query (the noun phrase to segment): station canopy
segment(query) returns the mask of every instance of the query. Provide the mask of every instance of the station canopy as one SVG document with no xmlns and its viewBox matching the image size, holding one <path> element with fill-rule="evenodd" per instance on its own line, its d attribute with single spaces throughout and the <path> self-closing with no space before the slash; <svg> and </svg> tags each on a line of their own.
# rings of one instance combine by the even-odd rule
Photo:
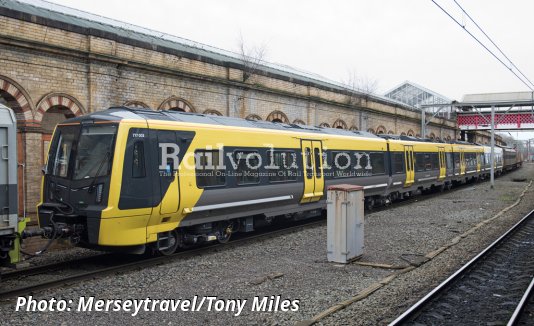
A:
<svg viewBox="0 0 534 326">
<path fill-rule="evenodd" d="M 447 104 L 451 104 L 452 100 L 444 96 L 410 81 L 406 81 L 384 94 L 384 96 L 406 104 L 415 108 L 420 108 L 424 107 L 427 113 L 433 113 L 438 116 L 450 119 L 453 113 L 452 106 L 448 107 L 443 106 Z M 436 105 L 435 107 L 431 105 Z"/>
</svg>

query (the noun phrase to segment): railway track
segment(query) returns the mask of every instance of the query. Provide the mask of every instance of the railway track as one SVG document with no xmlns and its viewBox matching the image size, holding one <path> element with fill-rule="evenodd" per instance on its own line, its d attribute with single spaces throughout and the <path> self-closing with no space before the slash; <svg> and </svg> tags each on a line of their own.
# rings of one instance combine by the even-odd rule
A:
<svg viewBox="0 0 534 326">
<path fill-rule="evenodd" d="M 135 255 L 113 254 L 108 253 L 61 262 L 35 266 L 1 274 L 0 281 L 4 290 L 0 290 L 0 301 L 13 297 L 73 283 L 86 279 L 94 278 L 135 269 L 168 262 L 178 259 L 183 259 L 210 250 L 224 246 L 219 244 L 211 244 L 179 252 L 171 256 L 157 257 L 150 257 Z M 239 235 L 230 242 L 226 246 L 256 239 L 289 233 L 307 226 L 326 224 L 325 220 L 315 220 L 309 223 L 301 223 L 297 225 L 260 233 L 255 233 L 251 235 Z M 420 201 L 425 201 L 440 195 L 439 190 L 396 201 L 393 205 L 397 207 Z M 376 208 L 366 213 L 378 212 L 388 208 L 389 205 Z M 472 186 L 472 182 L 454 188 L 449 191 L 456 191 L 468 186 Z M 18 286 L 21 282 L 24 286 Z"/>
<path fill-rule="evenodd" d="M 48 289 L 72 285 L 84 280 L 94 279 L 118 273 L 126 273 L 133 270 L 169 263 L 180 259 L 184 259 L 215 250 L 223 250 L 247 243 L 260 240 L 283 235 L 309 228 L 327 224 L 325 219 L 314 218 L 289 227 L 285 225 L 275 226 L 259 231 L 233 238 L 228 244 L 209 244 L 178 252 L 169 256 L 149 257 L 134 255 L 127 256 L 123 255 L 105 254 L 67 262 L 40 266 L 3 274 L 2 276 L 6 282 L 2 281 L 2 288 L 0 292 L 0 303 L 9 303 L 11 298 L 39 292 Z M 32 280 L 33 275 L 37 277 Z"/>
<path fill-rule="evenodd" d="M 532 325 L 534 307 L 532 293 L 534 270 L 534 209 L 498 239 L 429 293 L 390 324 L 390 326 L 403 325 L 519 325 L 523 323 Z"/>
</svg>

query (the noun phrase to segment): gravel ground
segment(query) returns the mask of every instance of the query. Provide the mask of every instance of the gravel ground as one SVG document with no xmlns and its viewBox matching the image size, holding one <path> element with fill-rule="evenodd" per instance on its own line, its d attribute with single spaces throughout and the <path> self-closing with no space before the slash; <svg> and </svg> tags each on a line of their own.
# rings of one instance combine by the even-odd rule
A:
<svg viewBox="0 0 534 326">
<path fill-rule="evenodd" d="M 326 263 L 326 225 L 245 245 L 213 252 L 155 267 L 92 281 L 35 295 L 36 299 L 61 299 L 72 300 L 72 312 L 16 312 L 14 301 L 0 306 L 1 323 L 20 324 L 34 323 L 51 324 L 139 324 L 212 324 L 283 325 L 309 319 L 339 302 L 349 299 L 368 287 L 392 274 L 394 270 L 361 266 L 356 264 L 343 265 Z M 479 183 L 436 197 L 366 215 L 365 234 L 365 253 L 360 261 L 403 266 L 419 263 L 424 255 L 448 243 L 455 237 L 512 204 L 524 189 L 528 182 L 511 182 L 520 175 L 532 180 L 534 173 L 534 165 L 526 165 L 520 170 L 506 175 L 496 180 L 496 189 L 491 190 L 488 183 Z M 533 208 L 534 191 L 529 190 L 520 204 L 499 218 L 470 235 L 432 260 L 409 272 L 401 275 L 368 297 L 321 320 L 321 324 L 371 325 L 385 323 L 391 320 L 502 233 L 507 228 Z M 192 299 L 196 296 L 216 296 L 220 299 L 248 299 L 239 317 L 230 312 L 206 311 L 205 306 L 199 312 L 140 312 L 134 317 L 131 312 L 75 312 L 81 296 L 94 296 L 98 299 Z M 298 300 L 299 311 L 251 312 L 253 297 L 279 296 L 283 299 Z M 68 252 L 51 252 L 47 259 L 63 259 Z"/>
</svg>

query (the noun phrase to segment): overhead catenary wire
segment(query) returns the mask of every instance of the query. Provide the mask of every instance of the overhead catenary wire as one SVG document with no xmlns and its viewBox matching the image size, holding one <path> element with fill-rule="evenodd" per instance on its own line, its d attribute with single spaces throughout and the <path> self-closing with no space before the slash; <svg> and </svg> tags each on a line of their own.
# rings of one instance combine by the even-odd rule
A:
<svg viewBox="0 0 534 326">
<path fill-rule="evenodd" d="M 461 23 L 455 18 L 445 9 L 441 6 L 434 0 L 430 0 L 441 10 L 459 26 L 467 33 L 480 45 L 486 50 L 497 60 L 509 70 L 526 86 L 532 91 L 534 91 L 534 88 L 531 86 L 522 78 L 510 67 L 490 49 L 472 33 Z"/>
<path fill-rule="evenodd" d="M 475 25 L 484 35 L 495 47 L 509 62 L 533 87 L 534 85 L 530 80 L 513 62 L 492 39 L 479 25 L 456 0 L 453 0 L 456 4 L 462 11 Z"/>
</svg>

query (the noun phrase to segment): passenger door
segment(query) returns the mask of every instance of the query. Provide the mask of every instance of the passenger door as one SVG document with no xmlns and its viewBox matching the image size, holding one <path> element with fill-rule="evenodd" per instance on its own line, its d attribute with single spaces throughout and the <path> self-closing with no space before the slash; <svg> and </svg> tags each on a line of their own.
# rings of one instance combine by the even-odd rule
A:
<svg viewBox="0 0 534 326">
<path fill-rule="evenodd" d="M 465 160 L 464 149 L 460 149 L 460 175 L 465 175 L 466 171 L 466 164 Z"/>
<path fill-rule="evenodd" d="M 414 180 L 415 173 L 414 172 L 414 159 L 413 146 L 409 145 L 405 145 L 404 148 L 405 157 L 406 175 L 406 180 L 404 186 L 407 187 L 411 186 L 413 184 Z"/>
<path fill-rule="evenodd" d="M 444 147 L 439 147 L 438 149 L 440 169 L 439 179 L 440 181 L 444 179 L 446 175 L 446 167 L 445 154 Z"/>
<path fill-rule="evenodd" d="M 158 155 L 160 190 L 161 199 L 160 214 L 169 214 L 177 212 L 178 210 L 180 198 L 179 189 L 179 182 L 177 170 L 172 155 L 179 154 L 175 152 L 180 150 L 174 131 L 160 130 L 157 131 L 158 143 Z"/>
<path fill-rule="evenodd" d="M 304 189 L 303 196 L 300 203 L 305 203 L 316 202 L 323 196 L 324 190 L 324 177 L 323 172 L 322 149 L 322 145 L 321 141 L 311 140 L 302 140 L 301 143 L 304 178 Z"/>
</svg>

